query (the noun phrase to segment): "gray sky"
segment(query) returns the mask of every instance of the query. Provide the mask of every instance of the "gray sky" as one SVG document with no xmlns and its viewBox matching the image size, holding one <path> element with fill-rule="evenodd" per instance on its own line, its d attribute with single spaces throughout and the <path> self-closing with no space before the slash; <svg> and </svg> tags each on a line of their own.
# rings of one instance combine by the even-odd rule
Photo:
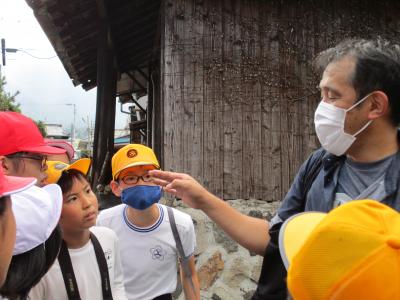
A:
<svg viewBox="0 0 400 300">
<path fill-rule="evenodd" d="M 36 120 L 41 120 L 47 123 L 54 123 L 63 124 L 65 128 L 70 128 L 73 120 L 73 107 L 64 105 L 68 103 L 76 103 L 76 127 L 87 127 L 82 120 L 89 118 L 92 123 L 95 118 L 96 88 L 86 92 L 79 86 L 75 88 L 57 56 L 51 59 L 37 59 L 22 51 L 16 53 L 6 53 L 6 66 L 1 66 L 1 73 L 7 79 L 6 91 L 12 93 L 20 91 L 16 99 L 21 105 L 22 113 Z M 0 0 L 0 38 L 6 39 L 6 48 L 13 48 L 22 49 L 32 55 L 41 58 L 48 58 L 56 55 L 54 50 L 33 14 L 31 9 L 24 0 Z M 116 128 L 124 128 L 126 121 L 126 115 L 117 113 L 116 124 Z M 119 111 L 119 104 L 117 104 L 117 112 Z"/>
</svg>

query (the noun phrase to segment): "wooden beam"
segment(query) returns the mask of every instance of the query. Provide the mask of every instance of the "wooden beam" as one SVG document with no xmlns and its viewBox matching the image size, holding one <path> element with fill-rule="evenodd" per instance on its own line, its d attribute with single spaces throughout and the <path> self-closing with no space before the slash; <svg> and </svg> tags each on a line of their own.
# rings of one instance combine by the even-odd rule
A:
<svg viewBox="0 0 400 300">
<path fill-rule="evenodd" d="M 116 94 L 117 71 L 113 45 L 112 44 L 110 30 L 106 18 L 105 6 L 103 0 L 98 0 L 99 19 L 98 26 L 98 33 L 97 74 L 97 98 L 96 113 L 95 132 L 93 150 L 92 185 L 93 189 L 97 192 L 102 192 L 105 186 L 110 180 L 111 170 L 110 165 L 110 161 L 113 154 L 114 146 L 114 134 Z"/>
<path fill-rule="evenodd" d="M 137 80 L 135 78 L 131 72 L 126 72 L 126 73 L 139 87 L 144 90 L 147 90 L 146 87 L 145 87 Z"/>
</svg>

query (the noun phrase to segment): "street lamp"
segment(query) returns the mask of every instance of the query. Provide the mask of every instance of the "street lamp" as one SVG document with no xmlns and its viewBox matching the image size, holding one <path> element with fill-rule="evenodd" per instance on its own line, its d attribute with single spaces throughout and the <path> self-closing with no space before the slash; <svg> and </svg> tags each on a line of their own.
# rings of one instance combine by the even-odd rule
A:
<svg viewBox="0 0 400 300">
<path fill-rule="evenodd" d="M 75 139 L 75 126 L 76 110 L 76 104 L 70 103 L 68 103 L 64 104 L 68 106 L 73 106 L 73 122 L 71 132 L 71 141 L 72 147 Z"/>
<path fill-rule="evenodd" d="M 89 116 L 87 116 L 87 120 L 86 121 L 83 117 L 82 120 L 87 126 L 87 141 L 88 139 L 87 149 L 89 152 L 89 156 L 92 156 L 93 151 L 92 136 L 92 127 L 89 118 Z"/>
</svg>

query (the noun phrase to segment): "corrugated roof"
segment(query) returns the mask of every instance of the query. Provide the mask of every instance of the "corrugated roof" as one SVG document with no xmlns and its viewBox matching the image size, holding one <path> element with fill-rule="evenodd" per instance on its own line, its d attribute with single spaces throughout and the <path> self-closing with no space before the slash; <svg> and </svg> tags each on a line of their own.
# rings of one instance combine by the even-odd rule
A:
<svg viewBox="0 0 400 300">
<path fill-rule="evenodd" d="M 97 64 L 98 11 L 98 0 L 25 0 L 33 10 L 36 17 L 53 46 L 64 66 L 74 85 L 80 85 L 87 90 L 96 86 Z M 120 73 L 127 72 L 138 74 L 143 73 L 136 78 L 142 86 L 137 85 L 137 90 L 147 86 L 146 82 L 148 73 L 148 66 L 154 52 L 158 50 L 157 34 L 161 0 L 104 0 L 108 22 L 115 51 L 117 64 Z"/>
</svg>

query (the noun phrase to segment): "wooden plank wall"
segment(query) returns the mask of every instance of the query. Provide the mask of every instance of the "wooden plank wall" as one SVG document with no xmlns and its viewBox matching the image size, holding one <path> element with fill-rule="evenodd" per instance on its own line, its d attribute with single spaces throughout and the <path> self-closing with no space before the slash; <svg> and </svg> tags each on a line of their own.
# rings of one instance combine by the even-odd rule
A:
<svg viewBox="0 0 400 300">
<path fill-rule="evenodd" d="M 225 199 L 252 198 L 268 201 L 281 200 L 287 191 L 300 165 L 317 145 L 313 123 L 313 112 L 319 100 L 318 82 L 320 76 L 312 71 L 312 60 L 318 52 L 336 43 L 346 37 L 374 37 L 378 35 L 392 39 L 399 39 L 400 23 L 400 5 L 398 1 L 367 1 L 358 0 L 336 1 L 324 1 L 198 0 L 170 0 L 164 2 L 163 15 L 161 80 L 162 84 L 163 169 L 189 173 L 207 186 L 210 191 Z"/>
</svg>

